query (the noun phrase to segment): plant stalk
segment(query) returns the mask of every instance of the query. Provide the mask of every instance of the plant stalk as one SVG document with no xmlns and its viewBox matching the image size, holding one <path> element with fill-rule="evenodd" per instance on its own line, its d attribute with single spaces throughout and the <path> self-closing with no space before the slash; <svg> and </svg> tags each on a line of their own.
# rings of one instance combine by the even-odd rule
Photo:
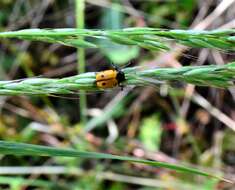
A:
<svg viewBox="0 0 235 190">
<path fill-rule="evenodd" d="M 85 4 L 85 0 L 77 0 L 75 1 L 76 5 L 76 27 L 79 29 L 84 29 L 84 20 Z M 85 124 L 87 119 L 86 117 L 87 103 L 85 91 L 81 91 L 80 95 L 79 104 L 80 112 L 80 116 L 82 124 Z M 78 48 L 77 52 L 78 58 L 77 67 L 79 75 L 80 74 L 85 72 L 85 52 L 84 48 Z M 81 40 L 83 40 L 83 37 L 81 37 Z"/>
</svg>

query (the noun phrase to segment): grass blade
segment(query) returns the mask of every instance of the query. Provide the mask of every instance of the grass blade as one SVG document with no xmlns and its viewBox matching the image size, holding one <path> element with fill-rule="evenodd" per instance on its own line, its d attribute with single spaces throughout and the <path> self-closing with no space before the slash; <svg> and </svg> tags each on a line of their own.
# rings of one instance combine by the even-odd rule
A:
<svg viewBox="0 0 235 190">
<path fill-rule="evenodd" d="M 38 156 L 53 156 L 74 157 L 82 158 L 99 159 L 110 159 L 115 160 L 126 161 L 145 164 L 157 167 L 161 167 L 170 169 L 181 172 L 186 172 L 191 174 L 195 174 L 209 177 L 213 177 L 224 181 L 230 182 L 232 182 L 228 180 L 218 176 L 193 168 L 185 166 L 183 166 L 161 162 L 147 160 L 135 158 L 133 157 L 121 156 L 109 154 L 102 153 L 92 152 L 79 151 L 71 149 L 58 148 L 36 145 L 13 142 L 4 141 L 0 141 L 0 154 L 11 155 L 17 155 Z"/>
</svg>

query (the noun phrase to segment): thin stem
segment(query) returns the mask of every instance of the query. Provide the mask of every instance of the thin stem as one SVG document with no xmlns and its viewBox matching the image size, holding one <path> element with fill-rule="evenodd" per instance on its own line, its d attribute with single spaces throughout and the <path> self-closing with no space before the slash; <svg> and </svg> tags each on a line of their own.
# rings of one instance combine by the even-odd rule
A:
<svg viewBox="0 0 235 190">
<path fill-rule="evenodd" d="M 85 1 L 83 0 L 76 0 L 76 24 L 77 28 L 82 29 L 84 29 L 84 17 L 85 5 Z M 87 103 L 86 96 L 84 91 L 81 91 L 80 96 L 79 103 L 80 113 L 80 117 L 83 124 L 85 124 L 87 119 L 86 118 Z M 82 48 L 78 48 L 78 53 L 77 51 L 78 58 L 77 67 L 80 74 L 85 72 L 85 50 Z M 82 40 L 83 40 L 83 37 L 79 38 Z"/>
</svg>

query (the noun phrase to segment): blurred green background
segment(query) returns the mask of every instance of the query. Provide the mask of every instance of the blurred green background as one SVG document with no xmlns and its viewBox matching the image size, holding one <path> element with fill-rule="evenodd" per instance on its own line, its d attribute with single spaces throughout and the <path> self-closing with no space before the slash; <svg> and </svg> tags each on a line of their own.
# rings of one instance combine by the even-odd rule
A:
<svg viewBox="0 0 235 190">
<path fill-rule="evenodd" d="M 235 97 L 234 89 L 223 90 L 212 88 L 200 87 L 184 84 L 175 84 L 173 89 L 163 84 L 157 89 L 150 87 L 144 87 L 110 90 L 100 93 L 87 93 L 87 123 L 81 123 L 79 104 L 79 94 L 71 100 L 65 97 L 0 97 L 0 139 L 59 147 L 71 147 L 81 150 L 111 153 L 121 155 L 130 155 L 141 158 L 180 164 L 185 163 L 217 174 L 222 171 L 233 180 L 235 176 L 235 151 L 234 146 L 235 134 L 227 125 L 235 125 Z M 162 189 L 174 190 L 191 189 L 233 189 L 232 185 L 210 179 L 177 173 L 164 169 L 130 163 L 104 160 L 98 160 L 38 157 L 17 157 L 0 155 L 0 189 L 68 189 L 77 190 L 84 189 L 139 190 Z M 147 27 L 174 29 L 214 29 L 222 27 L 234 28 L 234 3 L 226 7 L 225 1 L 189 0 L 171 0 L 167 1 L 155 0 L 142 1 L 138 0 L 85 0 L 85 28 L 94 29 L 115 29 L 129 27 Z M 77 61 L 78 57 L 76 49 L 56 44 L 5 39 L 0 41 L 0 80 L 10 80 L 38 76 L 44 76 L 53 78 L 71 76 L 77 74 Z M 100 71 L 111 67 L 111 62 L 117 65 L 124 66 L 130 63 L 130 66 L 142 65 L 154 67 L 179 67 L 183 65 L 193 65 L 224 64 L 233 61 L 235 57 L 233 53 L 204 49 L 185 49 L 172 43 L 172 50 L 168 52 L 161 52 L 149 51 L 138 48 L 112 44 L 103 40 L 99 40 L 100 49 L 85 49 L 85 56 L 86 71 Z M 10 31 L 31 28 L 72 28 L 76 27 L 75 1 L 49 0 L 1 0 L 0 5 L 0 31 Z M 225 9 L 220 14 L 213 14 L 219 6 Z"/>
</svg>

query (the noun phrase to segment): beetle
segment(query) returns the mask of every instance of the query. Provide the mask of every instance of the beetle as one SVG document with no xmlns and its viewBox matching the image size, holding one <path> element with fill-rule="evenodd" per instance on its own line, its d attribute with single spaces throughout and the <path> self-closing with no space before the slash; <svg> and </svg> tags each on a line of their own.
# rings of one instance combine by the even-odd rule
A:
<svg viewBox="0 0 235 190">
<path fill-rule="evenodd" d="M 123 88 L 123 85 L 121 85 L 122 82 L 126 80 L 124 72 L 119 69 L 119 68 L 116 67 L 113 69 L 101 71 L 96 74 L 96 83 L 97 87 L 103 89 L 112 88 L 117 86 L 121 86 L 119 87 Z"/>
</svg>

